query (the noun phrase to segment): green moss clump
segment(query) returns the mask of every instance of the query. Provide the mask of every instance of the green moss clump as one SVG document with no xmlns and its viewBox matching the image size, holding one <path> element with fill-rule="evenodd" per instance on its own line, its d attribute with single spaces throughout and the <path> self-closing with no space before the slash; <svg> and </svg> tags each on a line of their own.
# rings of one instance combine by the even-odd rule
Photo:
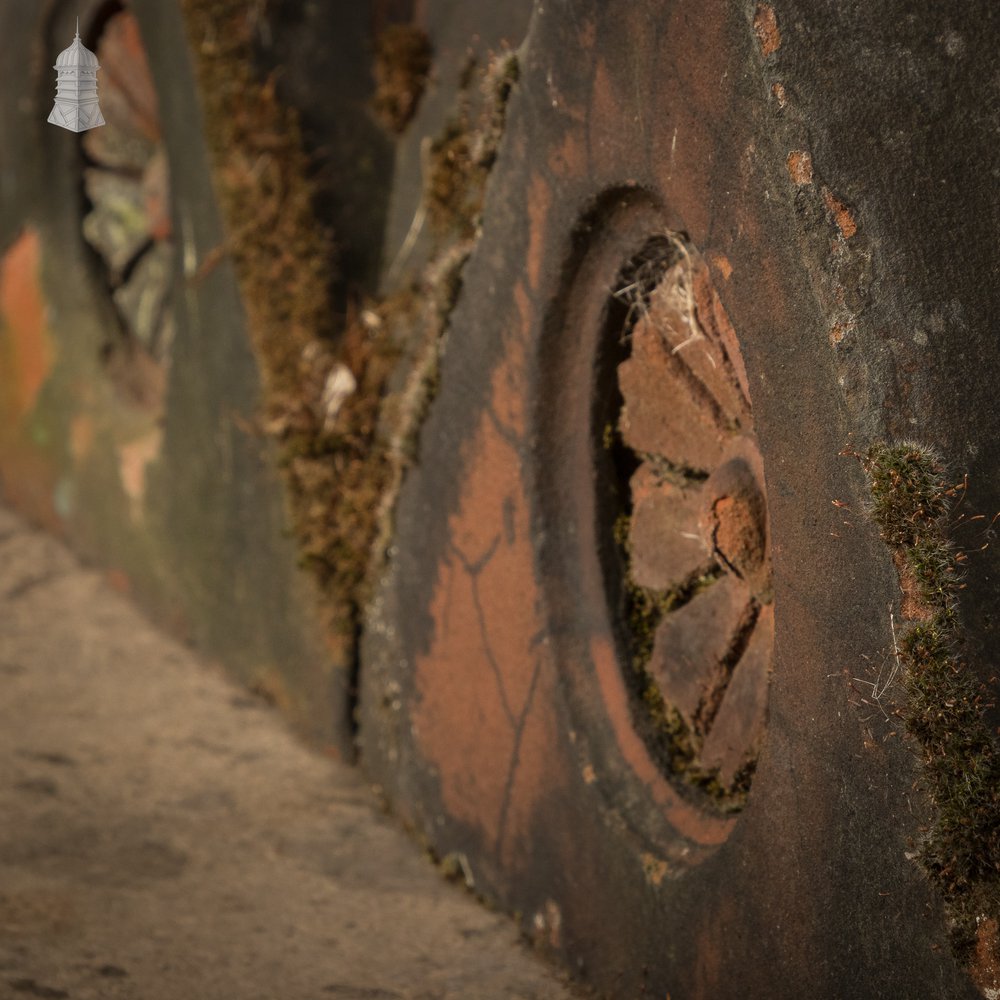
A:
<svg viewBox="0 0 1000 1000">
<path fill-rule="evenodd" d="M 934 818 L 917 850 L 918 861 L 944 894 L 959 951 L 973 963 L 973 976 L 980 982 L 983 972 L 974 966 L 977 929 L 1000 917 L 1000 747 L 985 718 L 984 691 L 961 658 L 961 625 L 957 609 L 958 555 L 946 536 L 947 517 L 960 490 L 948 482 L 943 464 L 930 450 L 910 443 L 891 445 L 879 442 L 859 457 L 869 478 L 872 498 L 871 511 L 883 538 L 892 550 L 906 598 L 910 597 L 915 619 L 898 644 L 903 671 L 904 701 L 901 712 L 919 759 L 925 788 L 934 808 Z"/>
<path fill-rule="evenodd" d="M 910 548 L 919 542 L 925 545 L 929 540 L 928 535 L 939 518 L 947 512 L 954 492 L 945 485 L 942 463 L 933 452 L 918 445 L 907 443 L 894 445 L 875 443 L 862 460 L 869 477 L 872 500 L 871 512 L 887 544 L 896 548 Z"/>
</svg>

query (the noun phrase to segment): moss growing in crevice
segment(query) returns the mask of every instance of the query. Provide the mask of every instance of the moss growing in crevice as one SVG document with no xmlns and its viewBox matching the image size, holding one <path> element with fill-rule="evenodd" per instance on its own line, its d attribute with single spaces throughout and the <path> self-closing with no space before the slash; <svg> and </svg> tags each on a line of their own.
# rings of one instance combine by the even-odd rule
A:
<svg viewBox="0 0 1000 1000">
<path fill-rule="evenodd" d="M 263 429 L 278 441 L 292 525 L 302 560 L 318 580 L 327 627 L 345 636 L 355 658 L 363 605 L 390 535 L 392 509 L 406 469 L 415 457 L 417 432 L 436 390 L 438 353 L 461 285 L 461 271 L 478 238 L 486 180 L 502 135 L 506 102 L 516 73 L 516 58 L 507 53 L 470 72 L 455 117 L 431 149 L 420 216 L 431 220 L 434 242 L 423 268 L 393 294 L 352 311 L 343 322 L 337 320 L 330 295 L 335 264 L 334 240 L 315 217 L 317 194 L 297 115 L 277 100 L 273 79 L 261 80 L 254 62 L 252 11 L 242 0 L 181 0 L 195 62 L 216 189 L 226 231 L 225 244 L 202 263 L 202 276 L 226 253 L 234 262 L 264 392 Z M 427 56 L 411 44 L 410 70 L 421 69 Z M 441 181 L 446 159 L 448 181 Z"/>
<path fill-rule="evenodd" d="M 389 132 L 401 134 L 415 113 L 430 73 L 432 52 L 429 38 L 423 30 L 413 24 L 393 24 L 384 29 L 376 38 L 374 67 L 375 89 L 372 106 L 378 120 Z"/>
<path fill-rule="evenodd" d="M 912 621 L 899 641 L 903 696 L 900 711 L 920 764 L 923 785 L 933 808 L 933 819 L 915 852 L 920 864 L 943 893 L 957 949 L 970 965 L 976 984 L 986 991 L 1000 989 L 1000 982 L 983 957 L 997 954 L 996 930 L 1000 916 L 1000 745 L 985 719 L 986 693 L 962 658 L 962 627 L 958 612 L 959 568 L 962 557 L 948 539 L 949 514 L 964 487 L 951 485 L 942 461 L 930 450 L 919 445 L 877 443 L 858 456 L 868 476 L 871 493 L 870 512 L 893 555 L 904 594 L 903 616 Z"/>
<path fill-rule="evenodd" d="M 242 286 L 251 331 L 272 405 L 276 394 L 298 395 L 304 348 L 318 337 L 329 338 L 333 333 L 328 291 L 335 254 L 332 235 L 317 223 L 313 208 L 317 192 L 309 177 L 310 167 L 296 114 L 278 101 L 273 78 L 261 81 L 254 66 L 251 11 L 241 0 L 181 0 L 195 63 L 218 195 L 227 235 L 222 251 L 233 257 Z"/>
<path fill-rule="evenodd" d="M 482 67 L 470 61 L 465 70 L 456 110 L 439 137 L 425 145 L 425 165 L 422 198 L 407 240 L 393 269 L 399 266 L 426 221 L 431 233 L 431 247 L 424 264 L 402 293 L 411 299 L 415 308 L 403 323 L 396 324 L 393 340 L 407 344 L 406 373 L 400 388 L 388 402 L 383 421 L 386 443 L 387 480 L 377 512 L 377 531 L 373 548 L 372 578 L 377 574 L 391 537 L 393 509 L 407 470 L 417 458 L 419 432 L 439 387 L 439 362 L 453 309 L 461 291 L 463 269 L 479 239 L 487 181 L 504 131 L 507 102 L 519 71 L 514 53 L 504 52 L 489 59 Z"/>
<path fill-rule="evenodd" d="M 486 180 L 496 157 L 505 122 L 507 100 L 518 77 L 518 60 L 512 52 L 505 52 L 493 57 L 481 70 L 474 61 L 469 63 L 463 76 L 463 85 L 457 111 L 448 122 L 441 135 L 431 142 L 425 181 L 424 204 L 431 231 L 439 238 L 473 239 L 480 225 Z"/>
<path fill-rule="evenodd" d="M 723 574 L 721 567 L 713 563 L 673 590 L 658 591 L 638 585 L 627 573 L 624 581 L 622 618 L 625 628 L 624 643 L 631 674 L 631 685 L 642 705 L 642 713 L 636 717 L 636 725 L 642 730 L 652 730 L 647 743 L 653 750 L 661 767 L 675 778 L 707 795 L 720 812 L 738 811 L 745 803 L 753 766 L 749 765 L 737 776 L 732 787 L 724 787 L 716 770 L 702 767 L 698 761 L 702 740 L 690 727 L 677 709 L 666 700 L 649 668 L 654 648 L 656 632 L 665 616 L 687 603 L 718 580 Z M 613 527 L 614 540 L 627 566 L 630 553 L 630 515 L 620 514 Z"/>
<path fill-rule="evenodd" d="M 359 312 L 338 328 L 331 296 L 336 254 L 332 235 L 316 220 L 316 190 L 297 115 L 277 99 L 273 78 L 261 80 L 254 64 L 252 12 L 241 0 L 182 0 L 182 8 L 195 62 L 216 189 L 226 232 L 224 245 L 201 264 L 204 275 L 223 253 L 232 256 L 264 393 L 263 428 L 279 442 L 292 524 L 302 557 L 319 582 L 329 626 L 350 634 L 358 624 L 358 589 L 365 574 L 374 526 L 373 512 L 384 482 L 384 455 L 377 442 L 376 428 L 385 386 L 397 353 L 377 312 Z M 346 379 L 354 391 L 330 392 Z"/>
<path fill-rule="evenodd" d="M 687 725 L 678 711 L 665 700 L 658 686 L 650 680 L 643 692 L 643 702 L 649 717 L 657 729 L 658 738 L 669 747 L 669 756 L 666 762 L 670 773 L 690 787 L 697 789 L 711 801 L 720 813 L 739 812 L 745 805 L 752 778 L 756 768 L 756 759 L 747 761 L 736 775 L 729 787 L 720 782 L 718 770 L 705 767 L 699 763 L 700 741 Z"/>
</svg>

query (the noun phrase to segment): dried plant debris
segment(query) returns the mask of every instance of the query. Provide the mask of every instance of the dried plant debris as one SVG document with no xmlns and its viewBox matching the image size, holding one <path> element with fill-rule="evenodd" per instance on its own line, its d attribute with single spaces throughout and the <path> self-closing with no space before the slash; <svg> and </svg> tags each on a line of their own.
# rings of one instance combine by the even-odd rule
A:
<svg viewBox="0 0 1000 1000">
<path fill-rule="evenodd" d="M 426 86 L 431 67 L 432 51 L 430 40 L 422 29 L 413 24 L 395 24 L 389 26 L 379 34 L 376 40 L 374 69 L 375 89 L 372 105 L 377 118 L 386 129 L 395 134 L 402 133 L 413 117 Z"/>
<path fill-rule="evenodd" d="M 351 310 L 342 326 L 336 327 L 330 292 L 336 257 L 332 236 L 316 221 L 316 193 L 296 114 L 277 99 L 273 79 L 261 80 L 254 66 L 251 11 L 240 0 L 182 0 L 201 90 L 216 185 L 228 236 L 219 254 L 229 252 L 235 264 L 265 393 L 264 429 L 278 440 L 291 517 L 302 561 L 319 582 L 329 628 L 356 638 L 374 564 L 372 553 L 384 550 L 395 495 L 412 455 L 416 432 L 436 385 L 437 349 L 460 286 L 460 272 L 474 241 L 439 238 L 425 268 L 390 297 Z M 482 151 L 476 164 L 454 178 L 469 212 L 478 211 L 487 174 L 482 164 L 492 159 L 503 123 L 495 101 L 483 113 L 490 135 L 472 135 L 468 142 Z M 390 394 L 391 376 L 404 387 Z M 401 365 L 407 370 L 402 380 L 395 374 Z M 206 257 L 202 272 L 214 262 Z"/>
<path fill-rule="evenodd" d="M 923 784 L 935 813 L 915 852 L 916 859 L 944 894 L 957 950 L 970 965 L 974 980 L 987 996 L 1000 996 L 1000 966 L 997 962 L 1000 909 L 1000 746 L 985 717 L 989 695 L 962 658 L 962 626 L 958 609 L 962 555 L 949 540 L 948 530 L 956 521 L 953 512 L 965 484 L 952 485 L 943 462 L 932 450 L 913 443 L 887 444 L 880 441 L 858 456 L 868 476 L 871 493 L 870 512 L 894 558 L 904 595 L 903 615 L 910 623 L 898 640 L 903 696 L 899 710 L 920 764 Z"/>
</svg>

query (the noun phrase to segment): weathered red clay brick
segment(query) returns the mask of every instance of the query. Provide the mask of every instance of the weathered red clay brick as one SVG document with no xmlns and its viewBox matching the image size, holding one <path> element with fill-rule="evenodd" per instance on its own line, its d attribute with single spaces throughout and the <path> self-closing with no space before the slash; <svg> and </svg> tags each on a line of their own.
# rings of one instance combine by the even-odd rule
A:
<svg viewBox="0 0 1000 1000">
<path fill-rule="evenodd" d="M 633 509 L 630 530 L 631 556 L 631 575 L 635 583 L 654 590 L 668 590 L 682 583 L 711 562 L 711 548 L 699 529 L 699 516 L 704 501 L 699 486 L 686 488 L 662 480 L 648 463 L 643 463 L 631 478 L 631 489 Z"/>
<path fill-rule="evenodd" d="M 701 763 L 708 768 L 719 768 L 719 780 L 726 787 L 730 787 L 741 767 L 757 756 L 759 739 L 763 732 L 766 714 L 773 631 L 773 609 L 769 606 L 762 609 L 748 646 L 735 668 L 731 679 L 701 752 Z"/>
<path fill-rule="evenodd" d="M 690 727 L 696 728 L 700 705 L 707 698 L 711 698 L 726 678 L 722 664 L 738 632 L 746 625 L 749 609 L 749 592 L 739 578 L 724 576 L 681 608 L 667 615 L 657 629 L 652 656 L 648 668 L 666 701 L 677 709 Z"/>
<path fill-rule="evenodd" d="M 707 503 L 701 525 L 701 530 L 723 562 L 752 586 L 756 593 L 767 589 L 770 574 L 766 556 L 767 538 L 767 525 L 766 504 L 752 469 L 742 457 L 737 456 L 719 467 L 704 484 L 703 491 Z"/>
<path fill-rule="evenodd" d="M 625 443 L 635 451 L 659 455 L 673 463 L 695 469 L 711 469 L 722 456 L 726 436 L 709 393 L 691 379 L 683 364 L 665 349 L 663 339 L 647 316 L 637 323 L 632 334 L 632 354 L 618 369 L 619 385 L 625 401 L 620 420 L 620 429 Z"/>
</svg>

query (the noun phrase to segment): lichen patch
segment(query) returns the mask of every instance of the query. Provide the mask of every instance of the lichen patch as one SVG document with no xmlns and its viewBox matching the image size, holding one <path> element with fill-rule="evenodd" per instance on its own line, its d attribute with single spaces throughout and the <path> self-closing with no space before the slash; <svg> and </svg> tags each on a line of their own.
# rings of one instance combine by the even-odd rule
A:
<svg viewBox="0 0 1000 1000">
<path fill-rule="evenodd" d="M 789 175 L 794 184 L 800 186 L 807 185 L 813 183 L 813 167 L 811 154 L 805 150 L 794 150 L 788 154 L 786 163 Z"/>
<path fill-rule="evenodd" d="M 763 57 L 767 57 L 778 51 L 782 43 L 781 34 L 778 26 L 777 19 L 773 6 L 761 3 L 756 8 L 753 25 Z"/>
<path fill-rule="evenodd" d="M 828 188 L 824 188 L 822 192 L 824 203 L 843 239 L 851 239 L 857 232 L 858 226 L 853 214 L 847 206 L 835 196 Z"/>
</svg>

